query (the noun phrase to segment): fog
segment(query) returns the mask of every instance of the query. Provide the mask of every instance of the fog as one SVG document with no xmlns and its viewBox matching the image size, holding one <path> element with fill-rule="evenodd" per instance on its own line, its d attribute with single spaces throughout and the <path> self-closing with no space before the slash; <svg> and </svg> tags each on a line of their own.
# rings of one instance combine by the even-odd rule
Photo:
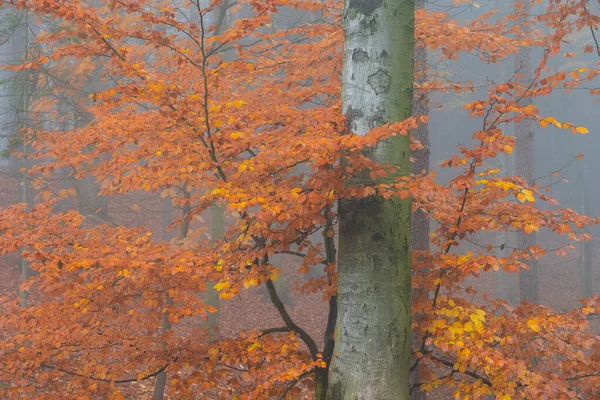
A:
<svg viewBox="0 0 600 400">
<path fill-rule="evenodd" d="M 129 1 L 83 0 L 72 3 L 24 1 L 21 8 L 0 0 L 0 145 L 0 280 L 1 308 L 7 321 L 0 334 L 0 360 L 24 374 L 12 380 L 0 374 L 1 398 L 68 398 L 187 399 L 318 398 L 334 352 L 337 288 L 337 261 L 345 255 L 340 243 L 340 204 L 356 176 L 345 175 L 346 160 L 357 176 L 374 166 L 361 167 L 359 144 L 331 138 L 351 136 L 351 112 L 342 115 L 343 36 L 341 32 L 343 1 L 305 1 L 159 0 Z M 597 28 L 571 29 L 543 69 L 537 69 L 553 47 L 548 38 L 557 26 L 537 21 L 555 1 L 532 2 L 526 17 L 508 20 L 505 32 L 495 32 L 498 22 L 515 12 L 515 2 L 499 0 L 425 0 L 424 9 L 453 23 L 448 39 L 425 37 L 416 40 L 416 48 L 426 46 L 426 70 L 416 65 L 416 89 L 425 111 L 429 178 L 417 177 L 416 202 L 421 211 L 413 216 L 413 248 L 413 349 L 417 357 L 452 354 L 424 371 L 413 364 L 411 398 L 533 398 L 527 387 L 552 398 L 550 371 L 539 372 L 539 381 L 503 371 L 483 373 L 478 359 L 459 368 L 461 350 L 437 345 L 433 331 L 451 301 L 471 312 L 486 310 L 493 334 L 532 325 L 545 314 L 567 315 L 587 305 L 592 311 L 555 328 L 560 333 L 569 324 L 587 335 L 568 344 L 582 349 L 572 362 L 585 378 L 598 362 L 600 327 L 594 305 L 600 293 L 599 206 L 600 112 L 596 79 L 583 79 L 599 68 Z M 505 99 L 518 111 L 497 125 L 500 136 L 518 137 L 514 149 L 479 158 L 461 208 L 450 204 L 465 190 L 455 181 L 469 170 L 470 156 L 459 166 L 446 163 L 463 149 L 478 147 L 477 131 L 487 131 L 487 116 L 471 115 L 468 104 L 489 99 L 498 84 L 518 85 Z M 489 219 L 490 229 L 460 227 L 469 212 L 467 197 L 495 179 L 512 184 L 511 199 L 497 197 L 498 207 L 531 205 L 517 196 L 535 189 L 535 209 L 549 212 L 515 211 L 501 223 L 501 214 Z M 473 35 L 506 34 L 509 40 L 459 48 L 452 40 L 473 22 Z M 560 365 L 564 373 L 556 378 L 574 398 L 593 399 L 597 375 L 577 386 Z M 562 359 L 557 345 L 540 357 L 523 356 L 524 370 L 543 369 L 544 357 Z M 558 234 L 553 212 L 564 208 L 592 218 L 564 217 L 565 234 Z M 461 265 L 488 255 L 497 260 L 464 275 Z M 537 107 L 527 126 L 515 116 L 525 103 Z M 563 71 L 574 79 L 552 85 L 540 81 Z M 379 192 L 401 197 L 401 178 Z M 533 44 L 510 49 L 519 38 L 521 24 Z M 442 293 L 444 304 L 434 303 L 421 327 L 424 305 Z M 72 315 L 74 302 L 78 311 L 89 305 L 92 322 Z M 438 214 L 443 206 L 460 216 L 456 225 Z M 506 349 L 501 365 L 518 362 L 518 356 Z M 507 387 L 493 381 L 498 375 L 515 384 L 510 397 Z M 458 276 L 454 282 L 439 284 L 447 268 Z M 591 1 L 587 9 L 596 19 L 600 14 L 600 3 Z M 525 233 L 531 214 L 544 223 Z M 532 142 L 524 146 L 518 130 L 528 129 Z M 480 213 L 482 220 L 494 211 L 493 203 Z M 501 342 L 499 338 L 485 343 L 486 352 Z M 357 305 L 357 321 L 370 305 Z M 53 349 L 50 341 L 63 337 L 63 345 Z M 517 89 L 533 84 L 517 101 Z M 530 279 L 535 279 L 535 296 L 528 293 Z M 413 163 L 425 159 L 413 148 Z M 383 125 L 379 113 L 371 128 Z M 429 30 L 416 21 L 417 32 Z M 54 314 L 59 321 L 40 320 Z M 78 255 L 80 246 L 92 255 Z"/>
</svg>

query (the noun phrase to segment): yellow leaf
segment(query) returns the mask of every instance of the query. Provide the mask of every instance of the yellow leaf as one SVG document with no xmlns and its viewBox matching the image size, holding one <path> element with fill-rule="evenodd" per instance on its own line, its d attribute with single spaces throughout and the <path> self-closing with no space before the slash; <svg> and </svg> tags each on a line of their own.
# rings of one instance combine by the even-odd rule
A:
<svg viewBox="0 0 600 400">
<path fill-rule="evenodd" d="M 548 126 L 548 122 L 544 121 L 546 120 L 542 120 L 540 121 L 540 125 L 542 128 L 546 128 Z"/>
<path fill-rule="evenodd" d="M 162 155 L 162 151 L 158 151 L 154 154 L 158 156 Z"/>
<path fill-rule="evenodd" d="M 235 107 L 235 108 L 239 109 L 240 108 L 244 105 L 247 104 L 247 103 L 241 100 L 235 100 L 233 103 Z"/>
<path fill-rule="evenodd" d="M 243 133 L 241 132 L 236 131 L 231 133 L 231 138 L 233 139 L 237 139 L 243 136 Z"/>
<path fill-rule="evenodd" d="M 541 331 L 541 328 L 536 324 L 538 323 L 534 320 L 529 320 L 528 319 L 527 324 L 533 331 L 537 333 Z"/>
<path fill-rule="evenodd" d="M 220 128 L 223 124 L 223 121 L 219 119 L 218 119 L 214 121 L 213 120 L 213 124 L 216 128 Z"/>
<path fill-rule="evenodd" d="M 228 282 L 220 282 L 214 285 L 214 289 L 219 292 L 220 291 L 221 291 L 224 289 L 229 288 L 229 286 L 230 286 Z"/>
<path fill-rule="evenodd" d="M 245 280 L 243 284 L 246 289 L 248 289 L 253 286 L 257 286 L 258 284 L 257 280 L 255 279 L 251 279 L 249 280 Z"/>
<path fill-rule="evenodd" d="M 479 321 L 479 317 L 475 314 L 471 314 L 469 317 L 471 321 L 474 321 L 472 322 L 477 323 Z"/>
<path fill-rule="evenodd" d="M 506 153 L 511 154 L 512 154 L 513 150 L 512 146 L 506 145 L 504 147 Z"/>
<path fill-rule="evenodd" d="M 258 342 L 254 342 L 254 343 L 249 346 L 248 346 L 247 350 L 250 351 L 251 351 L 259 347 L 259 346 Z"/>
<path fill-rule="evenodd" d="M 583 127 L 579 126 L 581 127 L 577 127 L 576 130 L 578 133 L 585 134 L 589 133 L 589 130 L 587 128 Z"/>
<path fill-rule="evenodd" d="M 527 201 L 531 202 L 535 202 L 535 199 L 532 191 L 527 189 L 522 189 L 521 192 L 517 194 L 517 198 L 520 202 L 524 203 Z"/>
</svg>

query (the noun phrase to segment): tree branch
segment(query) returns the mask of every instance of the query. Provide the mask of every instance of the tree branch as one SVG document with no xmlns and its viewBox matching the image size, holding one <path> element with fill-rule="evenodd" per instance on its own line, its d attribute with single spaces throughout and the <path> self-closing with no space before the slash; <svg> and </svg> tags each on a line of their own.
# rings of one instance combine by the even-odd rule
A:
<svg viewBox="0 0 600 400">
<path fill-rule="evenodd" d="M 269 279 L 266 284 L 271 301 L 276 308 L 279 314 L 290 331 L 294 331 L 307 346 L 310 352 L 313 361 L 317 359 L 318 348 L 313 338 L 295 323 L 287 311 L 283 303 L 277 293 L 273 281 Z"/>
<path fill-rule="evenodd" d="M 85 378 L 96 381 L 118 384 L 136 382 L 152 378 L 156 376 L 162 372 L 166 370 L 169 364 L 164 365 L 163 367 L 152 373 L 146 375 L 140 378 L 133 378 L 117 380 L 114 380 L 99 378 L 93 376 L 89 376 L 72 371 L 67 370 L 63 368 L 50 365 L 46 364 L 41 364 L 41 367 L 45 368 L 59 371 L 69 375 Z"/>
</svg>

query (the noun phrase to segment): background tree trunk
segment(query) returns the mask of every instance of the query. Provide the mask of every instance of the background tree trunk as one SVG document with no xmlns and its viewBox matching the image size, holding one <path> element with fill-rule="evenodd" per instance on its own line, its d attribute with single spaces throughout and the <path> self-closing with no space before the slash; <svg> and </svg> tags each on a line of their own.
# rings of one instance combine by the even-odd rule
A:
<svg viewBox="0 0 600 400">
<path fill-rule="evenodd" d="M 30 166 L 28 159 L 29 149 L 27 142 L 26 132 L 30 125 L 30 116 L 29 114 L 31 90 L 31 74 L 30 69 L 18 74 L 16 81 L 19 89 L 16 107 L 15 135 L 19 138 L 21 155 L 20 159 L 21 193 L 21 202 L 27 204 L 27 208 L 30 209 L 34 206 L 34 195 L 29 175 L 27 172 Z M 14 33 L 13 46 L 13 54 L 18 55 L 24 62 L 30 59 L 30 23 L 28 10 L 22 11 L 22 21 Z M 21 257 L 20 262 L 21 275 L 22 281 L 26 281 L 30 276 L 32 272 L 29 267 L 26 259 Z M 21 291 L 21 307 L 27 307 L 28 303 L 28 291 Z"/>
<path fill-rule="evenodd" d="M 213 340 L 218 337 L 220 305 L 219 294 L 214 288 L 215 282 L 207 282 L 207 288 L 204 303 L 215 308 L 216 312 L 208 314 L 208 318 L 206 323 L 206 327 L 210 336 Z M 223 206 L 218 204 L 214 204 L 211 206 L 210 227 L 210 235 L 212 242 L 217 241 L 222 239 L 225 233 L 225 210 Z"/>
<path fill-rule="evenodd" d="M 330 373 L 329 396 L 330 400 L 353 399 L 369 400 L 410 399 L 411 319 L 410 200 L 384 199 L 376 196 L 366 198 L 341 200 L 339 207 L 340 233 L 339 239 L 338 314 L 335 349 Z M 345 46 L 343 84 L 343 107 L 352 131 L 360 135 L 385 122 L 404 120 L 412 114 L 413 91 L 414 27 L 414 1 L 390 2 L 359 0 L 346 0 L 344 16 Z M 410 167 L 410 138 L 398 135 L 381 142 L 374 148 L 365 152 L 366 156 L 380 163 L 399 167 L 396 176 L 409 174 Z M 348 182 L 371 184 L 367 176 Z"/>
<path fill-rule="evenodd" d="M 581 248 L 583 257 L 580 258 L 582 262 L 580 266 L 581 286 L 581 293 L 584 298 L 591 297 L 594 293 L 593 255 L 592 241 L 581 242 Z M 590 208 L 590 202 L 588 186 L 586 181 L 586 177 L 581 165 L 578 165 L 578 169 L 581 191 L 583 211 L 581 212 L 585 215 L 593 215 L 592 211 Z M 590 233 L 589 226 L 584 226 L 584 233 Z"/>
<path fill-rule="evenodd" d="M 411 174 L 429 173 L 430 165 L 429 128 L 428 123 L 423 123 L 416 129 L 411 132 L 412 136 L 422 144 L 424 149 L 412 152 Z M 429 236 L 430 230 L 429 220 L 423 211 L 418 210 L 411 215 L 411 246 L 412 250 L 425 251 L 429 249 L 429 244 L 430 240 Z M 426 82 L 427 78 L 427 53 L 424 46 L 416 42 L 414 63 L 415 75 L 415 83 L 421 84 Z M 413 100 L 413 115 L 419 116 L 428 114 L 429 103 L 427 94 L 415 92 Z M 419 367 L 411 373 L 411 387 L 415 388 L 411 391 L 411 400 L 421 400 L 426 398 L 426 393 L 419 390 L 418 387 L 420 372 Z M 415 0 L 415 10 L 425 9 L 425 0 Z M 417 337 L 413 335 L 413 343 L 417 343 Z M 415 296 L 420 289 L 417 288 L 413 293 Z"/>
<path fill-rule="evenodd" d="M 523 178 L 530 184 L 534 184 L 534 130 L 531 120 L 525 119 L 515 123 L 516 149 L 516 173 Z M 519 282 L 520 300 L 535 303 L 539 303 L 539 291 L 538 264 L 537 260 L 531 259 L 527 262 L 529 270 L 523 269 L 519 272 Z M 531 48 L 523 47 L 516 53 L 514 61 L 514 68 L 515 74 L 519 75 L 518 81 L 525 87 L 532 81 L 531 69 Z M 517 235 L 517 244 L 519 249 L 526 249 L 536 244 L 536 236 L 535 231 L 528 235 L 520 231 Z M 524 107 L 531 102 L 531 97 L 527 97 L 519 104 Z M 522 16 L 517 22 L 522 25 L 524 30 L 529 30 L 523 23 L 526 19 Z"/>
</svg>

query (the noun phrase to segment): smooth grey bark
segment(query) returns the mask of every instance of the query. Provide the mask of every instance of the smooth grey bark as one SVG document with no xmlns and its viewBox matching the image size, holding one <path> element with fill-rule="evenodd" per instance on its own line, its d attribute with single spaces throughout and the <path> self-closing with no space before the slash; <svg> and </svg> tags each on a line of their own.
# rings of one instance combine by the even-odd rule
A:
<svg viewBox="0 0 600 400">
<path fill-rule="evenodd" d="M 581 242 L 580 263 L 581 291 L 582 296 L 585 298 L 591 297 L 594 293 L 593 253 L 592 242 L 590 241 Z M 590 202 L 590 196 L 584 172 L 579 164 L 578 171 L 581 189 L 582 187 L 582 197 L 583 215 L 591 215 Z M 589 226 L 585 226 L 583 232 L 585 233 L 589 233 Z"/>
<path fill-rule="evenodd" d="M 378 196 L 370 196 L 366 198 L 341 200 L 339 206 L 340 235 L 339 241 L 338 286 L 338 313 L 335 349 L 331 365 L 328 398 L 332 400 L 349 399 L 373 400 L 410 399 L 411 321 L 410 199 L 394 199 L 386 200 Z M 404 120 L 412 114 L 413 91 L 414 29 L 414 1 L 386 1 L 346 0 L 344 15 L 345 42 L 342 97 L 343 109 L 352 132 L 363 135 L 372 128 L 387 122 Z M 398 167 L 397 175 L 386 178 L 391 180 L 410 171 L 410 140 L 408 136 L 398 135 L 382 141 L 375 147 L 365 151 L 365 155 L 380 163 Z M 373 184 L 366 175 L 358 178 L 347 184 Z"/>
<path fill-rule="evenodd" d="M 15 103 L 15 137 L 19 137 L 21 156 L 19 160 L 20 170 L 19 174 L 21 178 L 21 202 L 26 204 L 29 210 L 34 204 L 33 189 L 27 171 L 30 167 L 28 159 L 29 149 L 25 135 L 27 130 L 30 125 L 30 117 L 29 113 L 31 89 L 31 74 L 28 69 L 16 76 L 15 83 L 19 90 L 17 100 Z M 12 40 L 12 52 L 24 62 L 29 59 L 30 45 L 30 37 L 29 33 L 30 29 L 29 12 L 25 9 L 22 13 L 22 21 L 13 33 Z M 21 257 L 20 261 L 21 277 L 23 282 L 29 278 L 32 272 L 29 267 L 26 259 Z M 28 303 L 28 291 L 21 291 L 21 307 L 27 307 Z"/>
<path fill-rule="evenodd" d="M 218 338 L 219 320 L 220 305 L 219 294 L 214 288 L 215 282 L 207 282 L 207 288 L 205 296 L 205 304 L 211 306 L 216 309 L 216 312 L 208 314 L 206 325 L 210 338 L 214 340 Z M 223 239 L 225 232 L 225 208 L 221 205 L 217 204 L 213 204 L 210 209 L 211 213 L 209 231 L 211 240 L 214 242 Z"/>
<path fill-rule="evenodd" d="M 15 106 L 15 99 L 20 98 L 21 89 L 15 84 L 19 73 L 6 69 L 0 69 L 0 87 L 4 94 L 0 98 L 0 165 L 6 165 L 12 157 L 10 157 L 9 152 L 15 138 L 15 125 L 17 109 Z M 4 65 L 10 65 L 15 63 L 22 55 L 22 51 L 14 53 L 15 40 L 21 24 L 21 14 L 12 9 L 6 8 L 0 8 L 0 63 Z M 9 169 L 9 174 L 14 175 L 18 173 L 19 166 L 12 162 L 13 169 Z"/>
<path fill-rule="evenodd" d="M 517 174 L 526 180 L 528 184 L 534 184 L 535 179 L 534 174 L 534 130 L 532 122 L 529 118 L 515 123 L 516 149 L 516 170 Z M 520 300 L 535 303 L 539 303 L 539 292 L 538 261 L 532 258 L 527 263 L 530 269 L 521 269 L 519 273 L 519 284 Z M 516 54 L 514 60 L 514 66 L 515 74 L 519 75 L 518 81 L 525 87 L 532 81 L 531 71 L 531 49 L 527 47 L 522 47 Z M 535 231 L 528 235 L 520 231 L 517 235 L 517 244 L 519 249 L 526 249 L 536 245 L 536 236 Z M 519 104 L 525 106 L 531 103 L 531 98 L 526 96 Z M 524 23 L 524 18 L 519 18 L 520 23 Z"/>
<path fill-rule="evenodd" d="M 167 197 L 161 200 L 161 204 L 162 208 L 161 213 L 161 220 L 162 240 L 166 242 L 170 242 L 174 237 L 174 229 L 169 230 L 169 226 L 173 223 L 173 203 L 171 197 Z"/>
</svg>

